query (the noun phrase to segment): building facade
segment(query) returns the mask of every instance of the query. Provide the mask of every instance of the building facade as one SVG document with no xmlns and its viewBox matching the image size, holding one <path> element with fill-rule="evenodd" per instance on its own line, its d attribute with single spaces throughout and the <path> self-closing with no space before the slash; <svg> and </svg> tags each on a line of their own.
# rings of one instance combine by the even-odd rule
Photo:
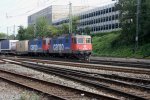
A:
<svg viewBox="0 0 150 100">
<path fill-rule="evenodd" d="M 106 32 L 116 31 L 121 29 L 121 26 L 119 22 L 119 11 L 116 9 L 115 4 L 116 3 L 112 3 L 112 4 L 107 5 L 100 7 L 99 7 L 89 10 L 82 12 L 79 13 L 74 16 L 78 16 L 79 18 L 78 31 L 83 32 L 84 32 L 86 28 L 89 28 L 91 33 L 95 33 Z M 53 25 L 58 26 L 59 26 L 64 23 L 68 23 L 69 21 L 69 19 L 68 18 L 64 18 L 62 19 L 58 19 L 60 20 L 53 21 Z"/>
<path fill-rule="evenodd" d="M 58 5 L 54 5 L 50 6 L 33 14 L 29 16 L 28 17 L 28 25 L 35 24 L 38 18 L 42 17 L 46 19 L 47 20 L 49 25 L 52 25 L 52 21 L 65 17 L 67 17 L 69 13 L 69 4 L 68 6 Z M 87 8 L 87 6 L 73 6 L 72 10 L 74 11 L 72 12 L 76 12 L 76 13 L 81 10 Z"/>
</svg>

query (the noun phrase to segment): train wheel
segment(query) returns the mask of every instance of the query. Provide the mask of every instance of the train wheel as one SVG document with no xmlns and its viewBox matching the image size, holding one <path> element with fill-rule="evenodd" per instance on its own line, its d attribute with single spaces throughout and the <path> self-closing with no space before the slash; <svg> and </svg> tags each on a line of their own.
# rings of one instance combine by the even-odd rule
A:
<svg viewBox="0 0 150 100">
<path fill-rule="evenodd" d="M 83 61 L 90 62 L 90 57 L 89 56 L 85 56 L 84 59 L 85 60 Z"/>
</svg>

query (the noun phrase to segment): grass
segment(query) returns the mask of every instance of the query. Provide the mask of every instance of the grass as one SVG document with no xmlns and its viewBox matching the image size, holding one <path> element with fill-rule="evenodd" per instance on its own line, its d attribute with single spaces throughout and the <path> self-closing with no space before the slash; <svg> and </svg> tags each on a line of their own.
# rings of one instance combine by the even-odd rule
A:
<svg viewBox="0 0 150 100">
<path fill-rule="evenodd" d="M 127 45 L 123 45 L 112 47 L 111 43 L 113 43 L 111 42 L 118 38 L 118 36 L 122 33 L 118 32 L 112 32 L 110 33 L 105 33 L 93 36 L 92 40 L 93 42 L 93 55 L 97 56 L 112 57 L 118 57 L 133 58 L 150 58 L 150 43 L 148 44 L 146 44 L 139 46 L 138 50 L 135 53 L 134 50 L 134 45 L 131 45 L 133 44 L 126 46 Z"/>
</svg>

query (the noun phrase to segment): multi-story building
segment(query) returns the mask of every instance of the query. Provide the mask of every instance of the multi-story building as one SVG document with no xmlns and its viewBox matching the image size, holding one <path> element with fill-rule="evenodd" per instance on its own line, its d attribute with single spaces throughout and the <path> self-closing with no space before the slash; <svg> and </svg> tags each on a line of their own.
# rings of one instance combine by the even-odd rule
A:
<svg viewBox="0 0 150 100">
<path fill-rule="evenodd" d="M 85 28 L 89 28 L 91 31 L 91 33 L 105 32 L 109 32 L 113 31 L 120 30 L 120 26 L 121 28 L 119 21 L 119 12 L 116 8 L 114 3 L 100 7 L 95 8 L 90 10 L 84 11 L 74 15 L 79 17 L 79 20 L 78 31 L 83 32 L 85 31 Z M 64 18 L 62 19 L 61 19 L 53 21 L 53 25 L 58 26 L 59 26 L 64 23 L 68 23 L 69 21 L 69 19 L 68 18 Z"/>
<path fill-rule="evenodd" d="M 49 25 L 50 25 L 53 23 L 51 22 L 57 19 L 64 18 L 62 17 L 67 17 L 69 13 L 69 4 L 68 6 L 60 5 L 53 5 L 51 6 L 50 6 L 33 14 L 29 16 L 28 17 L 28 25 L 35 24 L 38 18 L 42 17 L 46 19 L 47 20 Z M 73 12 L 77 12 L 76 13 L 81 10 L 87 8 L 87 6 L 73 6 L 72 8 Z"/>
</svg>

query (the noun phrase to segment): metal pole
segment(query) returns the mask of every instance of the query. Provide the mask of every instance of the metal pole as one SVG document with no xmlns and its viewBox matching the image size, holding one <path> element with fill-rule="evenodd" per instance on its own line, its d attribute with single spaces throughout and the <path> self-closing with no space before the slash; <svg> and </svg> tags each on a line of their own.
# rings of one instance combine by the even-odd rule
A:
<svg viewBox="0 0 150 100">
<path fill-rule="evenodd" d="M 14 31 L 13 29 L 14 38 L 15 40 L 15 24 L 14 26 Z"/>
<path fill-rule="evenodd" d="M 7 28 L 7 40 L 8 38 L 8 26 Z"/>
<path fill-rule="evenodd" d="M 34 38 L 36 38 L 36 22 L 34 25 Z"/>
<path fill-rule="evenodd" d="M 69 3 L 69 32 L 71 35 L 72 31 L 72 3 Z"/>
<path fill-rule="evenodd" d="M 139 32 L 139 18 L 140 10 L 141 0 L 137 0 L 137 8 L 136 21 L 136 30 L 135 43 L 135 49 L 137 50 L 138 49 L 139 41 L 139 36 L 138 38 Z"/>
</svg>

